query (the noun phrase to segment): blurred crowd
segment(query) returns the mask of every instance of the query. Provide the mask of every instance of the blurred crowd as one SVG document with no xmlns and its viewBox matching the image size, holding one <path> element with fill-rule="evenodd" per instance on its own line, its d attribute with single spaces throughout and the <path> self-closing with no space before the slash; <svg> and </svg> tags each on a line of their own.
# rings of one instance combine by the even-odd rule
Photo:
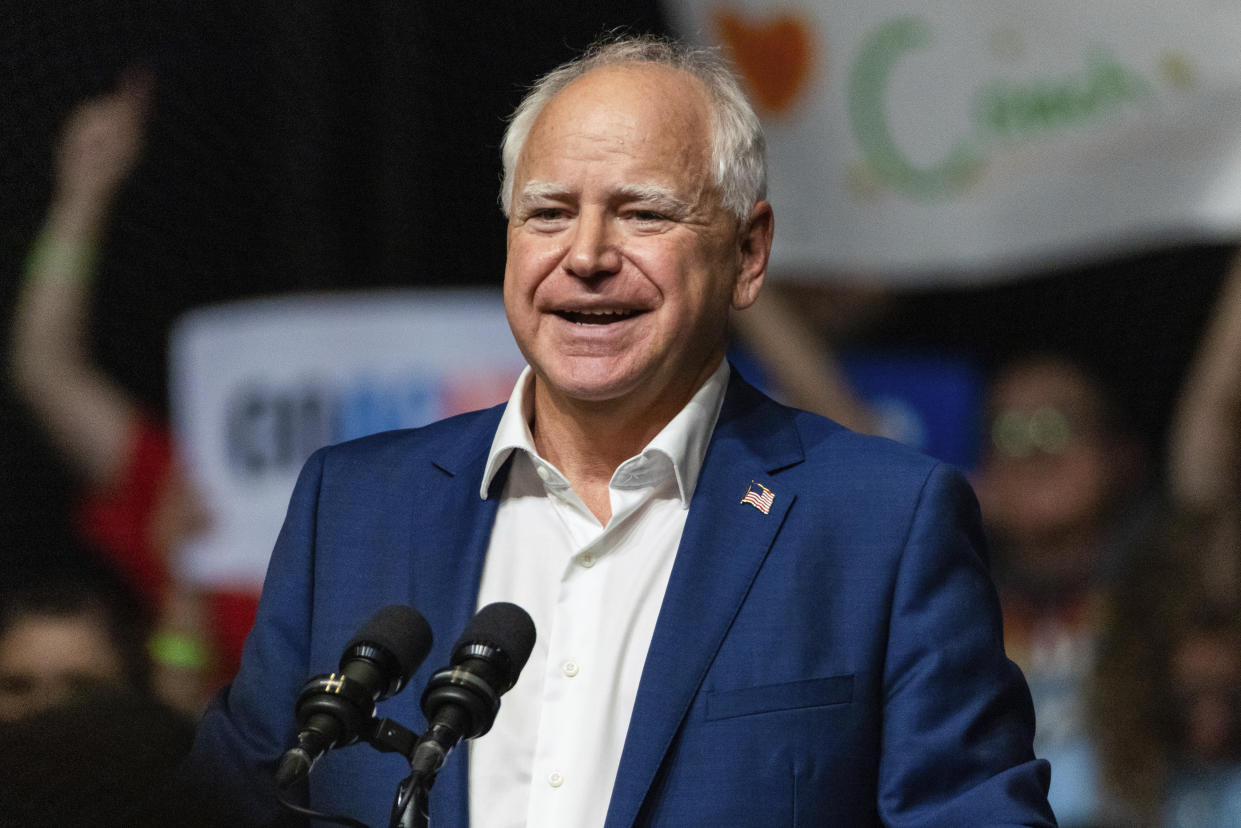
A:
<svg viewBox="0 0 1241 828">
<path fill-rule="evenodd" d="M 1052 761 L 1052 804 L 1063 826 L 1241 826 L 1241 341 L 1241 261 L 1238 257 L 1219 292 L 1182 387 L 1167 436 L 1158 443 L 1136 427 L 1111 378 L 1079 355 L 1031 348 L 990 367 L 985 384 L 977 462 L 970 470 L 991 544 L 992 568 L 1003 606 L 1007 650 L 1029 680 L 1037 717 L 1036 753 Z M 113 91 L 79 105 L 66 123 L 57 147 L 54 195 L 28 258 L 10 330 L 9 367 L 13 387 L 79 481 L 73 529 L 82 552 L 9 569 L 0 588 L 0 746 L 0 757 L 24 757 L 21 769 L 0 767 L 0 799 L 8 808 L 18 790 L 32 814 L 97 814 L 89 824 L 131 824 L 168 818 L 168 799 L 183 794 L 171 770 L 190 742 L 194 717 L 235 669 L 257 596 L 201 589 L 178 576 L 174 551 L 212 520 L 177 461 L 169 426 L 98 367 L 88 335 L 96 269 L 114 199 L 141 156 L 156 77 L 132 69 Z M 795 293 L 777 284 L 736 322 L 739 341 L 783 398 L 865 431 L 883 432 L 883 420 L 846 378 L 834 348 L 844 326 L 862 326 L 884 313 L 883 291 L 843 291 L 827 283 Z M 71 772 L 79 783 L 70 797 L 49 782 Z"/>
</svg>

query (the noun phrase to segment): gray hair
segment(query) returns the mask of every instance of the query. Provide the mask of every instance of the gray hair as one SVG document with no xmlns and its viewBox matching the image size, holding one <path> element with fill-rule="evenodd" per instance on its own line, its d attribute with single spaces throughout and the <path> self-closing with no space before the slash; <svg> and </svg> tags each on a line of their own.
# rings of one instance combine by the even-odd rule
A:
<svg viewBox="0 0 1241 828">
<path fill-rule="evenodd" d="M 712 147 L 713 181 L 720 194 L 723 206 L 741 221 L 747 221 L 755 203 L 766 197 L 765 140 L 760 122 L 731 69 L 715 49 L 696 47 L 653 36 L 643 35 L 598 41 L 579 57 L 558 67 L 538 80 L 514 111 L 504 135 L 502 146 L 503 177 L 500 199 L 505 216 L 510 213 L 516 165 L 534 123 L 549 101 L 572 82 L 593 69 L 630 63 L 650 63 L 686 72 L 704 83 L 712 103 Z"/>
</svg>

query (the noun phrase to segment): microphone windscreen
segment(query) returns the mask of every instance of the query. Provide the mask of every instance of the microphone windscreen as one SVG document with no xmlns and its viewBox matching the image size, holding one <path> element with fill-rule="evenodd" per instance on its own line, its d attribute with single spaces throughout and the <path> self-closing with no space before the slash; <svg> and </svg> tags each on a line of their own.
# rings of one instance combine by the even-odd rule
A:
<svg viewBox="0 0 1241 828">
<path fill-rule="evenodd" d="M 410 678 L 429 653 L 433 642 L 432 630 L 425 618 L 415 609 L 402 605 L 390 605 L 377 611 L 358 631 L 345 648 L 346 655 L 359 645 L 369 645 L 385 651 L 395 658 L 399 666 L 402 684 Z"/>
<path fill-rule="evenodd" d="M 536 637 L 535 626 L 529 614 L 519 606 L 505 602 L 496 602 L 483 607 L 473 618 L 453 648 L 454 653 L 464 647 L 480 644 L 500 650 L 510 661 L 509 685 L 513 682 L 524 666 L 532 651 Z"/>
</svg>

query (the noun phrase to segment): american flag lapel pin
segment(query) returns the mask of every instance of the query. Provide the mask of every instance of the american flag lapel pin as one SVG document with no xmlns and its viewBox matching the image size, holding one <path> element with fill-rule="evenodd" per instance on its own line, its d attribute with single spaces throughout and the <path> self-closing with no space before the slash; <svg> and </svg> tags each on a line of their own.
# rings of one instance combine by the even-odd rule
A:
<svg viewBox="0 0 1241 828">
<path fill-rule="evenodd" d="M 764 514 L 769 514 L 774 498 L 773 492 L 762 485 L 755 482 L 751 481 L 740 503 L 749 503 L 759 510 Z"/>
</svg>

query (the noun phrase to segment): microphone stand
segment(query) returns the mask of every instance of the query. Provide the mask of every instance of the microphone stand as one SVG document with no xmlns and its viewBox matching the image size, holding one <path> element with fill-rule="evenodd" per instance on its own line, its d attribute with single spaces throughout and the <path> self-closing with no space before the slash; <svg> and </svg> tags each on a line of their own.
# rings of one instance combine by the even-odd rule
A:
<svg viewBox="0 0 1241 828">
<path fill-rule="evenodd" d="M 382 752 L 397 752 L 410 760 L 421 738 L 400 724 L 388 718 L 379 719 L 373 717 L 357 737 Z M 277 790 L 277 799 L 283 807 L 296 813 L 324 821 L 351 826 L 363 826 L 360 822 L 344 816 L 324 814 L 299 805 L 287 798 L 283 791 Z M 423 789 L 414 791 L 417 797 L 414 801 L 418 806 L 415 813 L 421 814 L 421 821 L 407 823 L 418 828 L 426 828 L 426 794 L 430 787 L 428 782 Z M 398 802 L 402 801 L 403 786 L 398 792 Z M 405 828 L 406 822 L 401 822 L 401 828 Z"/>
<path fill-rule="evenodd" d="M 428 795 L 435 778 L 433 773 L 411 772 L 411 776 L 402 781 L 398 788 L 390 819 L 390 828 L 428 828 L 429 812 Z M 385 718 L 375 720 L 374 729 L 358 737 L 382 752 L 398 752 L 413 764 L 416 747 L 424 739 L 393 720 Z"/>
<path fill-rule="evenodd" d="M 420 737 L 396 721 L 386 718 L 373 718 L 358 736 L 358 740 L 368 743 L 379 751 L 400 753 L 410 762 L 411 774 L 399 784 L 390 817 L 389 828 L 429 828 L 429 793 L 446 754 L 436 740 L 429 738 L 432 734 L 438 735 L 447 727 L 442 724 L 430 728 Z M 302 815 L 340 824 L 361 825 L 356 821 L 343 817 L 324 814 L 298 806 L 282 796 L 277 797 L 284 807 Z M 456 738 L 449 743 L 454 745 L 458 738 L 456 729 L 448 724 L 447 728 Z"/>
<path fill-rule="evenodd" d="M 429 793 L 435 779 L 434 775 L 418 774 L 412 773 L 399 786 L 390 819 L 389 828 L 429 828 Z"/>
<path fill-rule="evenodd" d="M 418 736 L 397 722 L 386 718 L 375 720 L 374 728 L 358 737 L 382 752 L 399 752 L 411 763 L 411 774 L 399 784 L 390 817 L 389 828 L 429 828 L 429 793 L 443 760 L 443 754 L 430 766 L 423 758 L 428 752 L 417 752 L 418 746 L 430 741 L 426 738 L 431 732 Z"/>
<path fill-rule="evenodd" d="M 389 823 L 389 828 L 428 828 L 429 816 L 428 796 L 435 775 L 411 772 L 411 776 L 402 781 L 398 787 Z M 381 752 L 399 752 L 412 763 L 416 748 L 422 739 L 400 724 L 386 718 L 377 721 L 373 732 L 361 737 Z"/>
<path fill-rule="evenodd" d="M 465 709 L 449 706 L 435 716 L 427 729 L 412 746 L 406 757 L 410 761 L 411 773 L 400 785 L 389 828 L 427 828 L 429 820 L 429 792 L 453 745 L 461 741 L 469 721 L 469 714 Z"/>
</svg>

